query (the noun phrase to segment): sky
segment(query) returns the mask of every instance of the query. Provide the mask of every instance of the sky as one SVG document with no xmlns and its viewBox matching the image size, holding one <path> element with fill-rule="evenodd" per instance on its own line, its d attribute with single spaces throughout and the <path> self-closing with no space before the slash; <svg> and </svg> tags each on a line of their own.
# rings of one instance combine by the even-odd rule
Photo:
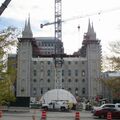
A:
<svg viewBox="0 0 120 120">
<path fill-rule="evenodd" d="M 102 49 L 102 53 L 104 54 L 108 54 L 109 52 L 108 51 L 109 43 L 112 41 L 120 40 L 120 0 L 62 0 L 62 19 L 67 21 L 62 23 L 62 41 L 64 45 L 65 53 L 70 54 L 71 54 L 79 49 L 82 45 L 83 36 L 87 31 L 88 25 L 88 21 L 90 18 L 91 23 L 93 22 L 94 29 L 96 33 L 98 39 L 101 40 Z M 23 30 L 25 21 L 28 17 L 29 13 L 30 15 L 31 22 L 31 26 L 33 33 L 34 37 L 54 37 L 54 25 L 50 25 L 45 27 L 42 29 L 40 28 L 40 24 L 43 24 L 47 22 L 54 22 L 54 4 L 55 0 L 11 0 L 10 4 L 8 6 L 4 12 L 0 17 L 0 29 L 4 29 L 8 26 L 12 26 L 16 27 L 21 31 Z M 0 0 L 0 6 L 4 1 L 5 0 Z M 78 26 L 80 26 L 80 28 L 78 31 Z M 68 20 L 71 19 L 72 17 L 72 20 Z"/>
</svg>

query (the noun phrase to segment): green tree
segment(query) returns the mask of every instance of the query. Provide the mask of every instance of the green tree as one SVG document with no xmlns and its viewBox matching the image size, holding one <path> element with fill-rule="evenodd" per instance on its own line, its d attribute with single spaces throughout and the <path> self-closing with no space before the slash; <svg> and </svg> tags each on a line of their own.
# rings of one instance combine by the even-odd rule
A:
<svg viewBox="0 0 120 120">
<path fill-rule="evenodd" d="M 12 47 L 16 46 L 16 38 L 18 35 L 17 29 L 12 27 L 8 27 L 8 28 L 1 31 L 0 32 L 0 105 L 7 104 L 11 101 L 15 100 L 15 97 L 13 91 L 13 85 L 15 81 L 16 71 L 16 69 L 15 69 L 11 67 L 10 66 L 8 70 L 7 67 L 7 57 L 8 51 L 11 51 Z"/>
</svg>

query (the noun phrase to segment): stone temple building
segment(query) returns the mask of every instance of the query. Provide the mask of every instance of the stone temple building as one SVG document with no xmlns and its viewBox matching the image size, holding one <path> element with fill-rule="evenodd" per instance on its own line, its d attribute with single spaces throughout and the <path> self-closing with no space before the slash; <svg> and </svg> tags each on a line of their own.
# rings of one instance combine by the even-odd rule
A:
<svg viewBox="0 0 120 120">
<path fill-rule="evenodd" d="M 100 42 L 101 41 L 96 38 L 96 34 L 93 27 L 93 23 L 92 25 L 89 20 L 87 32 L 84 34 L 82 43 L 82 47 L 76 52 L 72 55 L 68 55 L 64 53 L 63 41 L 57 40 L 53 37 L 33 37 L 33 35 L 30 24 L 30 19 L 24 23 L 26 24 L 22 33 L 22 37 L 18 39 L 17 63 L 17 70 L 16 91 L 16 96 L 19 97 L 26 99 L 25 98 L 29 99 L 31 97 L 40 97 L 45 93 L 50 90 L 55 88 L 55 57 L 59 57 L 63 60 L 62 67 L 62 89 L 68 90 L 70 92 L 75 96 L 84 97 L 90 99 L 102 94 L 101 82 L 99 80 L 101 72 L 101 47 Z M 62 50 L 62 54 L 60 54 L 61 52 L 61 48 Z M 56 55 L 55 52 L 55 48 L 56 50 Z"/>
</svg>

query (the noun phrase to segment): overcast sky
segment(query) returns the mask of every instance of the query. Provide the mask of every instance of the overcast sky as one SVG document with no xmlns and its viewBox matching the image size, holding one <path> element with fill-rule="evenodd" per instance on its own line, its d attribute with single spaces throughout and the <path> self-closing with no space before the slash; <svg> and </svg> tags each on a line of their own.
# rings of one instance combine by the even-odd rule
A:
<svg viewBox="0 0 120 120">
<path fill-rule="evenodd" d="M 62 24 L 62 40 L 64 44 L 65 52 L 69 54 L 71 54 L 76 51 L 81 47 L 81 45 L 83 38 L 84 33 L 87 32 L 88 24 L 88 20 L 90 17 L 91 23 L 93 22 L 94 29 L 96 33 L 98 39 L 102 40 L 101 41 L 103 52 L 104 53 L 107 51 L 108 45 L 110 41 L 120 40 L 120 0 L 62 0 L 62 19 L 65 20 L 70 18 L 74 19 L 70 21 L 67 21 Z M 56 0 L 11 0 L 10 4 L 9 4 L 7 9 L 4 12 L 0 18 L 0 29 L 12 25 L 12 26 L 16 26 L 21 30 L 22 30 L 24 26 L 24 22 L 30 12 L 31 21 L 31 25 L 34 36 L 34 37 L 38 37 L 42 36 L 43 37 L 50 36 L 54 36 L 54 25 L 47 26 L 42 29 L 41 30 L 40 25 L 41 23 L 52 22 L 54 21 L 54 1 Z M 4 1 L 5 0 L 0 0 L 0 6 Z M 80 25 L 80 30 L 78 30 L 78 25 Z"/>
</svg>

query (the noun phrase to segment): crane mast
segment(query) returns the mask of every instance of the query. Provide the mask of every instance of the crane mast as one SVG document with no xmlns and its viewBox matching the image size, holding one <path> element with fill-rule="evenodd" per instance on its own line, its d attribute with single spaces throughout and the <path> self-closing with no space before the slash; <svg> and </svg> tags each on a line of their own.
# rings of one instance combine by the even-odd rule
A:
<svg viewBox="0 0 120 120">
<path fill-rule="evenodd" d="M 55 36 L 56 40 L 62 40 L 62 5 L 61 0 L 55 0 Z"/>
<path fill-rule="evenodd" d="M 56 49 L 57 45 L 57 41 L 60 41 L 58 40 L 62 41 L 62 0 L 55 0 L 55 22 L 54 20 L 55 26 L 55 43 L 56 41 L 55 46 L 55 55 L 54 59 L 55 65 L 55 89 L 62 89 L 62 67 L 63 61 L 62 57 L 63 49 L 62 47 L 64 46 L 60 46 L 60 51 L 56 51 L 59 49 Z"/>
<path fill-rule="evenodd" d="M 46 26 L 54 24 L 55 28 L 54 27 L 55 40 L 55 44 L 54 49 L 55 47 L 54 57 L 54 61 L 55 65 L 54 63 L 55 67 L 54 65 L 55 73 L 55 89 L 62 89 L 62 65 L 64 61 L 63 60 L 62 53 L 63 55 L 63 46 L 59 44 L 60 45 L 56 44 L 59 42 L 57 41 L 62 41 L 62 22 L 65 22 L 63 21 L 62 20 L 62 0 L 55 0 L 55 6 L 54 11 L 55 9 L 54 13 L 55 11 L 54 16 L 54 20 L 55 18 L 54 22 L 49 23 L 49 22 L 45 24 L 41 24 L 40 26 L 42 29 L 45 25 Z M 59 46 L 59 50 L 58 48 Z"/>
<path fill-rule="evenodd" d="M 4 3 L 3 2 L 0 8 L 0 17 L 1 15 L 7 7 L 11 0 L 5 0 Z"/>
</svg>

